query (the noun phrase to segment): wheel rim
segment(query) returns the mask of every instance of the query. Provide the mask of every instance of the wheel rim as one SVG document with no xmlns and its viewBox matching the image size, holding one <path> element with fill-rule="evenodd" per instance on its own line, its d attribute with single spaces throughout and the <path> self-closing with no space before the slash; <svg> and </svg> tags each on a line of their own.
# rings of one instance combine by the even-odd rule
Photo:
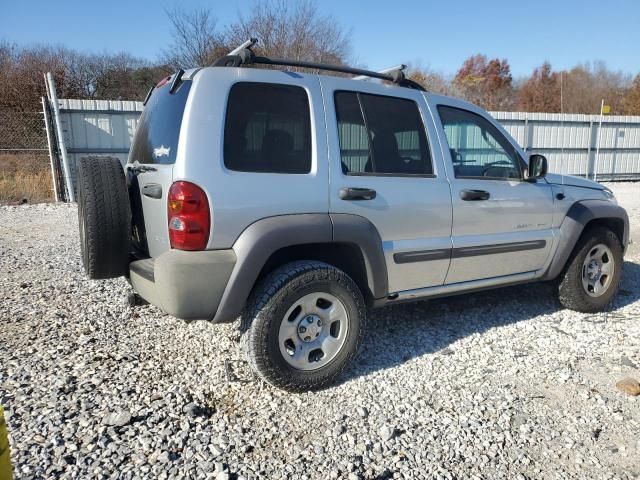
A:
<svg viewBox="0 0 640 480">
<path fill-rule="evenodd" d="M 598 297 L 604 294 L 609 288 L 612 282 L 615 271 L 615 264 L 612 252 L 609 247 L 603 244 L 597 244 L 588 252 L 583 263 L 582 272 L 582 282 L 585 292 L 592 297 Z"/>
<path fill-rule="evenodd" d="M 336 357 L 344 345 L 346 340 L 349 326 L 349 319 L 345 305 L 334 295 L 323 292 L 316 292 L 302 296 L 290 307 L 282 319 L 278 337 L 280 352 L 287 363 L 296 369 L 306 371 L 315 370 L 324 366 Z"/>
</svg>

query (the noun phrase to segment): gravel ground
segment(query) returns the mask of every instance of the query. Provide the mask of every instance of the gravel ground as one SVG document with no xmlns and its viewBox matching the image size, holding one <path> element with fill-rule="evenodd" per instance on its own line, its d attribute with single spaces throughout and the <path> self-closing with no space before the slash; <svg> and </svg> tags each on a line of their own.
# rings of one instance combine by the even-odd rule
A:
<svg viewBox="0 0 640 480">
<path fill-rule="evenodd" d="M 534 284 L 374 311 L 371 327 L 357 363 L 335 387 L 320 392 L 291 395 L 255 381 L 239 353 L 237 325 L 214 326 L 205 322 L 184 323 L 149 305 L 132 310 L 124 305 L 126 281 L 89 281 L 81 274 L 75 209 L 72 205 L 41 205 L 0 208 L 0 325 L 0 402 L 5 406 L 16 478 L 349 478 L 637 478 L 640 474 L 640 399 L 616 391 L 615 382 L 627 376 L 640 377 L 640 245 L 630 247 L 620 294 L 610 312 L 591 316 L 560 309 L 548 285 Z M 632 237 L 640 238 L 640 184 L 611 184 L 632 218 Z"/>
</svg>

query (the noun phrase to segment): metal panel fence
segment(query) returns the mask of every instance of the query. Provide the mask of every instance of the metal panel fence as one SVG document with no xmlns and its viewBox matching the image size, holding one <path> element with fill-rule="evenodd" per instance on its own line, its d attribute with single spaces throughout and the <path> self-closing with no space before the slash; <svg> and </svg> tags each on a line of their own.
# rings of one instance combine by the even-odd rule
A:
<svg viewBox="0 0 640 480">
<path fill-rule="evenodd" d="M 526 151 L 544 154 L 549 161 L 550 171 L 559 173 L 583 176 L 600 180 L 640 180 L 640 116 L 603 116 L 601 130 L 599 125 L 600 115 L 595 115 L 510 112 L 491 112 L 495 117 Z"/>
<path fill-rule="evenodd" d="M 79 159 L 83 157 L 100 155 L 117 157 L 124 166 L 143 106 L 141 102 L 116 100 L 87 100 L 59 99 L 60 119 L 65 137 L 65 145 L 69 160 L 74 189 L 76 184 L 75 174 Z"/>
<path fill-rule="evenodd" d="M 599 115 L 554 114 L 513 112 L 491 112 L 495 117 L 526 151 L 544 154 L 549 159 L 550 171 L 593 178 L 596 173 L 598 180 L 640 180 L 640 116 L 605 116 L 599 129 Z M 143 106 L 141 102 L 113 100 L 84 100 L 62 99 L 58 101 L 60 106 L 60 117 L 74 185 L 76 165 L 81 157 L 92 155 L 106 155 L 118 157 L 124 165 Z"/>
</svg>

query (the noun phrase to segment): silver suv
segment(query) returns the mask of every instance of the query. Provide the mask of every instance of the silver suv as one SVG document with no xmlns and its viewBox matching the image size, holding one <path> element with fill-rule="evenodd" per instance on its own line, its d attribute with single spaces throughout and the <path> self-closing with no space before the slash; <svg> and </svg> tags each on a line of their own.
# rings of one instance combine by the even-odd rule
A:
<svg viewBox="0 0 640 480">
<path fill-rule="evenodd" d="M 79 164 L 79 215 L 83 263 L 90 278 L 127 277 L 138 296 L 177 318 L 230 322 L 241 316 L 242 345 L 254 370 L 265 380 L 287 390 L 317 389 L 332 383 L 354 357 L 364 334 L 368 308 L 540 280 L 555 281 L 562 306 L 586 313 L 604 310 L 618 289 L 629 232 L 627 215 L 607 188 L 585 179 L 547 174 L 547 161 L 542 155 L 528 155 L 488 113 L 476 106 L 457 99 L 431 94 L 404 77 L 402 70 L 378 72 L 255 56 L 250 42 L 210 67 L 181 71 L 161 81 L 149 93 L 124 173 L 117 159 L 87 158 Z M 246 66 L 262 64 L 340 71 L 340 77 Z"/>
</svg>

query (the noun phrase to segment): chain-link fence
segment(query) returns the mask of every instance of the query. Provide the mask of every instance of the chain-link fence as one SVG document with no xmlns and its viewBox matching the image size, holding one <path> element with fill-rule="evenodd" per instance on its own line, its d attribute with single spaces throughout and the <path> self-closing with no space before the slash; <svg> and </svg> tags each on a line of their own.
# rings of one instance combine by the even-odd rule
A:
<svg viewBox="0 0 640 480">
<path fill-rule="evenodd" d="M 43 112 L 21 112 L 0 110 L 0 203 L 15 203 L 49 201 L 54 199 L 47 139 L 44 116 Z"/>
</svg>

